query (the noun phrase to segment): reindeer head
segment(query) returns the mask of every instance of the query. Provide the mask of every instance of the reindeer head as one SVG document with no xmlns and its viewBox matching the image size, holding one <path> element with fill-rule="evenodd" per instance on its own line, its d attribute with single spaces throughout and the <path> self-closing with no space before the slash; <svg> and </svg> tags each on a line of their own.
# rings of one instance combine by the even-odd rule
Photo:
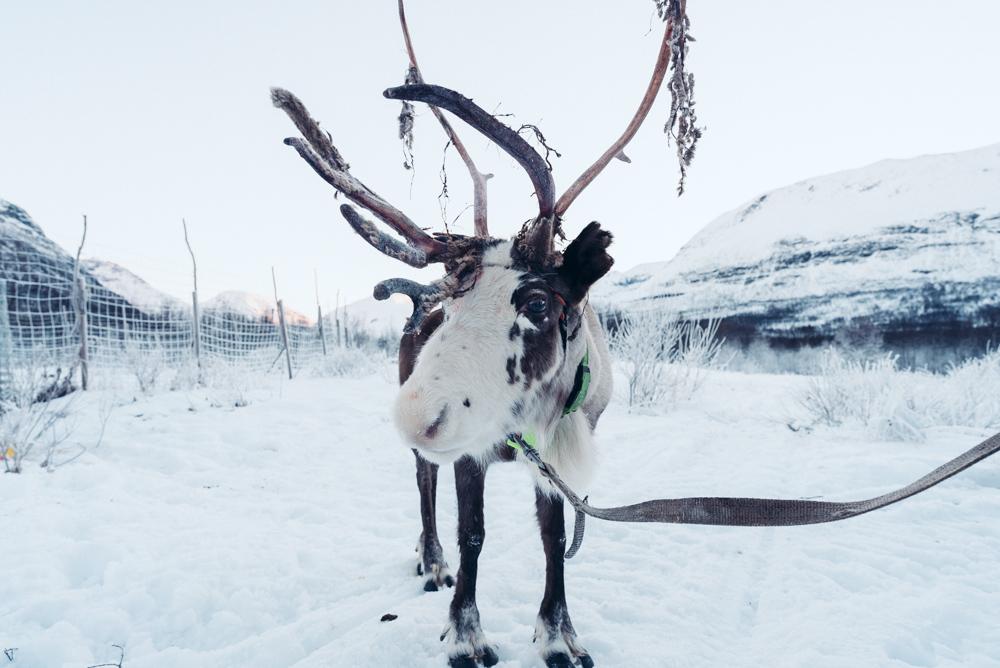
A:
<svg viewBox="0 0 1000 668">
<path fill-rule="evenodd" d="M 380 282 L 373 295 L 382 300 L 397 292 L 410 296 L 415 307 L 403 336 L 425 338 L 412 372 L 401 388 L 394 408 L 396 423 L 407 442 L 439 463 L 490 450 L 511 432 L 545 428 L 558 420 L 571 389 L 576 369 L 588 348 L 583 331 L 585 299 L 591 286 L 611 268 L 614 260 L 606 253 L 612 237 L 594 221 L 560 252 L 555 246 L 564 212 L 580 193 L 614 157 L 625 159 L 622 150 L 643 122 L 663 80 L 675 41 L 670 38 L 676 21 L 668 20 L 653 76 L 638 110 L 623 135 L 556 201 L 554 183 L 548 163 L 521 136 L 467 98 L 447 88 L 421 83 L 400 0 L 400 18 L 410 57 L 410 84 L 385 90 L 386 98 L 428 104 L 468 167 L 475 186 L 475 236 L 429 234 L 353 176 L 342 156 L 294 94 L 273 88 L 272 102 L 287 113 L 304 137 L 284 140 L 327 182 L 353 202 L 371 212 L 404 239 L 389 236 L 345 203 L 340 211 L 355 231 L 380 252 L 418 268 L 433 263 L 444 264 L 445 276 L 427 286 L 399 277 Z M 520 164 L 532 181 L 539 210 L 510 240 L 491 237 L 486 227 L 485 178 L 477 169 L 441 110 L 450 112 L 486 136 Z"/>
</svg>

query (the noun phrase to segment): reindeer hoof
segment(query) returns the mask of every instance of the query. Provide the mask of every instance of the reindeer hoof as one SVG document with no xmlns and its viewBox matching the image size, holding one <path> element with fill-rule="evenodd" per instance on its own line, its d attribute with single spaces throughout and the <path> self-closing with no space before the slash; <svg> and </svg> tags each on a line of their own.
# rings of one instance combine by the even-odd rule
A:
<svg viewBox="0 0 1000 668">
<path fill-rule="evenodd" d="M 548 618 L 544 618 L 540 615 L 536 624 L 536 629 L 534 641 L 540 644 L 539 652 L 547 668 L 574 668 L 578 665 L 582 668 L 594 668 L 595 664 L 592 658 L 578 642 L 575 632 L 565 607 L 552 612 Z"/>
<path fill-rule="evenodd" d="M 573 660 L 566 654 L 562 653 L 558 653 L 550 656 L 545 659 L 546 668 L 575 668 Z"/>
<path fill-rule="evenodd" d="M 480 666 L 489 667 L 496 665 L 499 661 L 498 655 L 493 646 L 489 644 L 480 627 L 478 611 L 473 605 L 462 610 L 457 613 L 458 617 L 449 621 L 441 636 L 442 641 L 448 640 L 448 659 L 450 668 L 476 668 Z"/>
<path fill-rule="evenodd" d="M 447 565 L 443 566 L 436 564 L 432 567 L 432 572 L 428 574 L 423 586 L 424 592 L 434 592 L 439 590 L 444 587 L 450 588 L 454 586 L 454 578 L 447 572 Z"/>
<path fill-rule="evenodd" d="M 447 563 L 443 559 L 442 551 L 436 537 L 425 543 L 423 533 L 418 541 L 417 550 L 418 557 L 416 568 L 417 576 L 425 577 L 424 588 L 425 593 L 437 591 L 444 587 L 454 587 L 454 579 L 449 572 Z"/>
<path fill-rule="evenodd" d="M 551 655 L 545 659 L 546 668 L 575 668 L 579 666 L 582 668 L 594 668 L 595 664 L 589 655 L 585 654 L 581 655 L 575 660 L 567 654 L 563 653 L 560 653 Z"/>
<path fill-rule="evenodd" d="M 495 665 L 499 662 L 499 658 L 495 650 L 491 647 L 481 647 L 475 656 L 460 656 L 449 658 L 449 664 L 450 668 L 478 668 L 481 666 L 488 668 Z"/>
</svg>

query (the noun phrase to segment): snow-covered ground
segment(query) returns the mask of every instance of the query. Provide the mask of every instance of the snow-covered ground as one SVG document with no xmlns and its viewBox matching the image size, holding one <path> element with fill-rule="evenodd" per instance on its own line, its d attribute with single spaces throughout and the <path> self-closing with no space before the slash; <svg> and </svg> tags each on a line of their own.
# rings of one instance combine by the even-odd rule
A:
<svg viewBox="0 0 1000 668">
<path fill-rule="evenodd" d="M 223 408 L 199 391 L 168 393 L 122 405 L 113 412 L 101 447 L 50 474 L 32 465 L 21 475 L 0 475 L 0 665 L 15 668 L 79 668 L 119 659 L 113 643 L 125 646 L 124 668 L 445 667 L 441 634 L 451 592 L 424 593 L 414 571 L 419 524 L 412 458 L 395 434 L 386 409 L 394 391 L 391 368 L 364 379 L 303 378 L 254 389 L 248 408 Z M 609 524 L 591 520 L 581 553 L 567 565 L 568 598 L 575 626 L 599 667 L 739 667 L 1000 666 L 1000 461 L 988 461 L 939 487 L 891 508 L 839 524 L 779 529 Z M 923 443 L 873 442 L 850 430 L 793 432 L 785 424 L 803 378 L 713 372 L 696 400 L 662 416 L 630 416 L 616 400 L 598 429 L 603 462 L 589 492 L 596 505 L 609 505 L 668 495 L 757 495 L 849 499 L 871 496 L 910 481 L 981 440 L 982 430 L 933 428 Z M 484 630 L 498 647 L 502 668 L 540 666 L 531 638 L 544 580 L 529 472 L 516 463 L 490 469 L 486 495 L 487 535 L 481 559 L 479 601 Z M 456 567 L 454 477 L 443 469 L 439 489 L 439 522 L 448 559 Z M 82 399 L 76 441 L 97 440 L 100 393 Z"/>
</svg>

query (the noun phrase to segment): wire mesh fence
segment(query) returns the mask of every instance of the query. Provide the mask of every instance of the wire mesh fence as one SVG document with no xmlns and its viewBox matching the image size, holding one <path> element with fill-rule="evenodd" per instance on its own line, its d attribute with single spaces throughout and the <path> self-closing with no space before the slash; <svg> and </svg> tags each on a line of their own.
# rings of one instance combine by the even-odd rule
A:
<svg viewBox="0 0 1000 668">
<path fill-rule="evenodd" d="M 29 248 L 0 245 L 0 401 L 10 394 L 17 373 L 49 373 L 60 379 L 68 374 L 97 388 L 121 378 L 123 370 L 141 378 L 145 368 L 150 375 L 223 367 L 249 373 L 296 373 L 321 363 L 325 355 L 346 347 L 387 347 L 388 339 L 374 341 L 359 329 L 350 333 L 348 320 L 340 312 L 322 322 L 312 322 L 299 315 L 283 314 L 281 301 L 268 308 L 240 309 L 224 302 L 185 306 L 176 300 L 155 305 L 131 303 L 127 298 L 104 285 L 92 272 L 76 267 L 70 258 L 40 254 Z"/>
</svg>

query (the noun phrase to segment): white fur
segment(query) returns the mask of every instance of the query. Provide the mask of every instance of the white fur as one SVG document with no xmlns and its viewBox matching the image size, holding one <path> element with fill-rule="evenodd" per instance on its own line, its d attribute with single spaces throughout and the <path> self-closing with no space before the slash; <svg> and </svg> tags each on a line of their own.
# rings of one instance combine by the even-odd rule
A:
<svg viewBox="0 0 1000 668">
<path fill-rule="evenodd" d="M 443 561 L 433 564 L 429 573 L 424 567 L 424 538 L 422 534 L 418 540 L 416 549 L 417 555 L 417 562 L 423 571 L 424 583 L 433 582 L 439 589 L 445 586 L 445 582 L 447 578 L 453 578 L 447 563 Z"/>
<path fill-rule="evenodd" d="M 516 323 L 522 332 L 537 329 L 530 319 L 516 310 L 510 299 L 521 283 L 522 272 L 511 266 L 511 242 L 504 242 L 486 250 L 475 286 L 464 295 L 444 302 L 445 319 L 420 350 L 413 372 L 400 389 L 394 409 L 395 423 L 409 445 L 416 446 L 427 459 L 443 465 L 466 455 L 485 458 L 508 434 L 530 432 L 537 435 L 540 453 L 575 490 L 587 484 L 596 460 L 591 427 L 610 399 L 610 379 L 607 349 L 594 311 L 586 306 L 582 324 L 582 335 L 569 342 L 566 352 L 558 345 L 556 361 L 541 379 L 535 379 L 526 391 L 519 363 L 523 355 L 523 336 L 510 337 L 511 326 Z M 556 384 L 572 385 L 577 363 L 589 348 L 592 374 L 591 388 L 582 410 L 560 419 L 561 406 L 554 406 L 555 398 L 544 394 L 543 387 L 558 374 L 563 374 Z M 508 382 L 507 359 L 516 358 L 518 382 Z M 426 431 L 438 418 L 446 405 L 446 416 L 432 437 Z M 511 409 L 516 401 L 523 407 L 516 419 Z M 547 481 L 539 487 L 552 490 Z M 462 404 L 468 398 L 470 407 Z"/>
<path fill-rule="evenodd" d="M 544 461 L 552 466 L 558 473 L 560 478 L 579 494 L 585 496 L 587 486 L 591 480 L 597 459 L 593 436 L 585 415 L 578 411 L 560 419 L 556 424 L 551 436 L 541 439 L 537 447 Z M 530 465 L 538 488 L 554 496 L 559 494 L 558 490 L 539 473 L 537 467 Z M 520 454 L 519 459 L 528 460 Z"/>
<path fill-rule="evenodd" d="M 575 659 L 589 653 L 580 646 L 574 633 L 565 631 L 558 628 L 550 629 L 540 615 L 536 621 L 534 641 L 538 646 L 538 650 L 543 661 L 555 654 L 564 654 Z"/>
<path fill-rule="evenodd" d="M 462 608 L 459 613 L 462 618 L 462 624 L 473 628 L 465 637 L 459 638 L 454 623 L 449 621 L 441 635 L 442 639 L 448 639 L 447 655 L 451 658 L 466 656 L 473 658 L 481 656 L 487 648 L 492 648 L 481 628 L 478 609 L 473 605 Z"/>
<path fill-rule="evenodd" d="M 396 425 L 408 442 L 418 447 L 427 458 L 438 463 L 448 463 L 466 454 L 483 455 L 509 433 L 524 428 L 515 423 L 510 410 L 515 401 L 527 399 L 522 382 L 509 383 L 506 365 L 509 358 L 521 359 L 524 341 L 519 337 L 509 338 L 510 328 L 516 321 L 521 328 L 533 328 L 529 320 L 518 313 L 511 301 L 511 296 L 519 286 L 522 273 L 509 266 L 510 241 L 488 250 L 475 286 L 467 294 L 444 302 L 445 320 L 423 346 L 412 374 L 400 389 L 395 408 Z M 445 420 L 432 439 L 426 436 L 426 430 L 437 419 L 446 404 L 448 408 Z M 465 398 L 471 402 L 469 407 L 462 405 Z"/>
</svg>

